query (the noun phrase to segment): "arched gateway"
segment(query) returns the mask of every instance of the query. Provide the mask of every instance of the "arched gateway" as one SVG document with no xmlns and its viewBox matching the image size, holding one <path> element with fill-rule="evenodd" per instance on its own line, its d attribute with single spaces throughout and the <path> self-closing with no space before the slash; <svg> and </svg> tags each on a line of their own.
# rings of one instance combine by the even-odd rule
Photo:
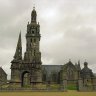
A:
<svg viewBox="0 0 96 96">
<path fill-rule="evenodd" d="M 21 79 L 21 83 L 22 81 L 21 86 L 24 87 L 30 87 L 31 81 L 30 72 L 26 71 L 25 70 L 22 74 Z"/>
</svg>

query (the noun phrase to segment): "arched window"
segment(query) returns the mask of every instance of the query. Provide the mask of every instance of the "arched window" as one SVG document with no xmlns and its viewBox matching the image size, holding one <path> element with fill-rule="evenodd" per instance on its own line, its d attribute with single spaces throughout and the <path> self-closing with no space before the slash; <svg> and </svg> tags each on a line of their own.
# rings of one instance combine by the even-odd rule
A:
<svg viewBox="0 0 96 96">
<path fill-rule="evenodd" d="M 32 34 L 34 34 L 34 31 L 32 31 Z"/>
<path fill-rule="evenodd" d="M 74 74 L 73 69 L 68 67 L 67 72 L 67 76 L 69 80 L 75 79 L 74 78 Z"/>
</svg>

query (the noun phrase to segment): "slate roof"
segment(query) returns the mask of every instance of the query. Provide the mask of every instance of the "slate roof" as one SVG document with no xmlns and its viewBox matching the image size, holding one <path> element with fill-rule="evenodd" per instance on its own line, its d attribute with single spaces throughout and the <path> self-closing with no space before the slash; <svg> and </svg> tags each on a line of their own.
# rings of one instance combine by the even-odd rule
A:
<svg viewBox="0 0 96 96">
<path fill-rule="evenodd" d="M 51 72 L 59 72 L 63 66 L 64 65 L 42 65 L 42 70 L 46 70 L 48 74 L 51 74 Z"/>
<path fill-rule="evenodd" d="M 90 68 L 86 67 L 82 69 L 81 72 L 91 72 L 92 70 Z"/>
<path fill-rule="evenodd" d="M 1 66 L 0 69 L 0 74 L 2 74 L 2 73 L 6 75 L 8 75 L 6 73 L 2 68 Z"/>
</svg>

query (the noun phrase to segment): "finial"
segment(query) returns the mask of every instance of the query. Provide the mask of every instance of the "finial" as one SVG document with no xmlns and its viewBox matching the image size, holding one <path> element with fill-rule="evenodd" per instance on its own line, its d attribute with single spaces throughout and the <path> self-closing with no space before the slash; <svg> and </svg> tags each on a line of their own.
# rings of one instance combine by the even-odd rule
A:
<svg viewBox="0 0 96 96">
<path fill-rule="evenodd" d="M 35 10 L 35 5 L 34 3 L 33 10 Z"/>
<path fill-rule="evenodd" d="M 71 61 L 71 59 L 68 60 Z"/>
<path fill-rule="evenodd" d="M 21 29 L 19 35 L 20 37 L 21 34 Z"/>
<path fill-rule="evenodd" d="M 80 64 L 80 60 L 78 60 L 78 64 Z"/>
</svg>

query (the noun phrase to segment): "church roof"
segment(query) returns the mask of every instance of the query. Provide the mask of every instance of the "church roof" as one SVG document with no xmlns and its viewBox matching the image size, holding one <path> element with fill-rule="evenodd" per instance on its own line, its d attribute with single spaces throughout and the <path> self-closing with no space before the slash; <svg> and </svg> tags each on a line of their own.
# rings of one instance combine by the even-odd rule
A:
<svg viewBox="0 0 96 96">
<path fill-rule="evenodd" d="M 91 68 L 85 67 L 80 71 L 83 72 L 91 72 L 93 70 L 89 69 Z"/>
<path fill-rule="evenodd" d="M 51 74 L 51 72 L 59 72 L 63 66 L 64 65 L 42 65 L 42 70 L 46 70 L 48 74 Z"/>
<path fill-rule="evenodd" d="M 7 75 L 5 71 L 4 71 L 2 67 L 0 67 L 0 74 L 4 73 L 5 74 Z"/>
<path fill-rule="evenodd" d="M 91 72 L 93 71 L 89 68 L 88 67 L 88 63 L 86 62 L 84 62 L 84 68 L 80 71 L 83 72 Z"/>
<path fill-rule="evenodd" d="M 62 68 L 64 69 L 62 70 L 67 70 L 67 68 L 70 68 L 68 67 L 75 69 L 73 70 L 77 70 L 76 66 L 70 61 L 68 63 L 64 64 Z"/>
</svg>

